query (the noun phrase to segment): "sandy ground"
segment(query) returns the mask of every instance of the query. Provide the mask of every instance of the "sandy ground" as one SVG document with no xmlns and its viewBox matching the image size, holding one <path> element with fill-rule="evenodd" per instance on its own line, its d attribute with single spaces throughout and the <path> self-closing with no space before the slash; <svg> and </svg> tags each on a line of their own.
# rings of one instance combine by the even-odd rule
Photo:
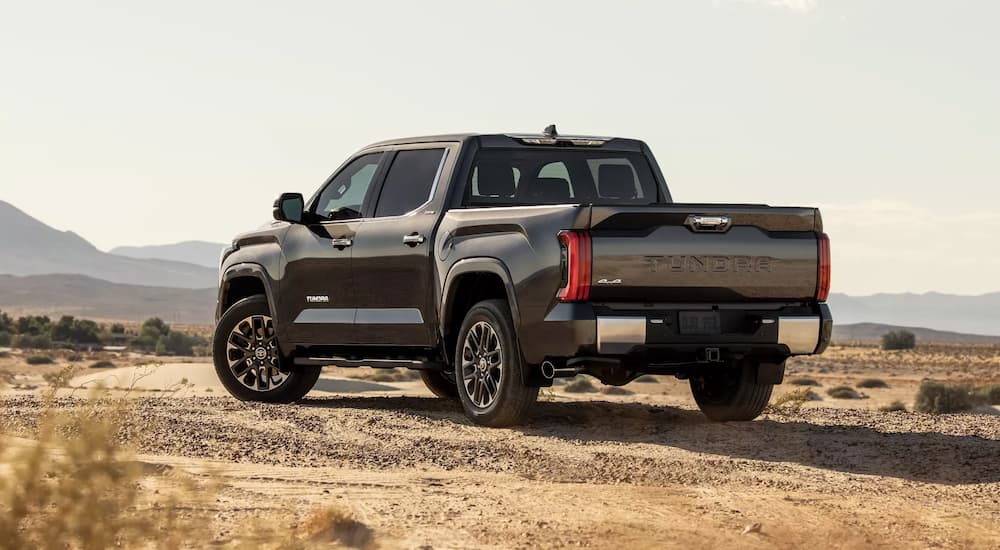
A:
<svg viewBox="0 0 1000 550">
<path fill-rule="evenodd" d="M 944 353 L 904 368 L 881 352 L 859 360 L 859 350 L 838 347 L 822 359 L 791 363 L 789 378 L 808 376 L 823 385 L 812 389 L 825 398 L 795 411 L 777 410 L 752 423 L 713 424 L 696 411 L 683 382 L 667 379 L 628 385 L 631 395 L 568 394 L 561 385 L 545 393 L 527 427 L 501 430 L 477 428 L 466 421 L 457 404 L 434 398 L 414 380 L 378 382 L 344 378 L 364 372 L 330 368 L 309 398 L 299 405 L 279 406 L 240 403 L 225 396 L 207 363 L 91 370 L 71 382 L 83 388 L 96 384 L 133 388 L 129 438 L 146 462 L 223 482 L 212 511 L 220 542 L 241 525 L 266 516 L 293 526 L 310 510 L 330 503 L 346 507 L 373 530 L 382 548 L 539 548 L 581 547 L 666 548 L 871 548 L 1000 548 L 1000 418 L 992 408 L 972 414 L 931 416 L 910 412 L 883 413 L 876 409 L 898 398 L 911 405 L 916 385 L 924 377 L 990 380 L 1000 376 L 999 352 L 980 360 Z M 36 390 L 7 390 L 0 398 L 5 414 L 2 424 L 11 435 L 28 436 L 41 405 Z M 866 400 L 835 400 L 825 396 L 825 388 L 876 375 L 889 384 L 887 389 L 865 389 Z M 61 409 L 79 406 L 81 398 L 65 395 L 56 403 Z M 27 387 L 33 371 L 23 369 L 17 379 Z"/>
</svg>

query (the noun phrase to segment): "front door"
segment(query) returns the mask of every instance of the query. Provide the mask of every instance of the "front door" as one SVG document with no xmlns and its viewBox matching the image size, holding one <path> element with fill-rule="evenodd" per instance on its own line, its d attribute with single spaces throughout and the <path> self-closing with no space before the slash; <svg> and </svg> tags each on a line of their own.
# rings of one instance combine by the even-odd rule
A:
<svg viewBox="0 0 1000 550">
<path fill-rule="evenodd" d="M 378 345 L 433 346 L 435 320 L 434 305 L 433 234 L 446 190 L 444 173 L 450 146 L 426 144 L 421 148 L 409 148 L 396 151 L 391 159 L 372 215 L 364 219 L 357 231 L 352 261 L 356 302 L 355 329 L 359 343 Z"/>
<path fill-rule="evenodd" d="M 354 343 L 358 340 L 354 328 L 354 281 L 352 275 L 353 248 L 365 209 L 371 198 L 384 154 L 380 152 L 361 155 L 351 161 L 335 174 L 309 205 L 305 223 L 292 225 L 283 240 L 282 251 L 287 262 L 284 275 L 279 284 L 278 306 L 286 340 L 296 345 L 333 345 Z"/>
</svg>

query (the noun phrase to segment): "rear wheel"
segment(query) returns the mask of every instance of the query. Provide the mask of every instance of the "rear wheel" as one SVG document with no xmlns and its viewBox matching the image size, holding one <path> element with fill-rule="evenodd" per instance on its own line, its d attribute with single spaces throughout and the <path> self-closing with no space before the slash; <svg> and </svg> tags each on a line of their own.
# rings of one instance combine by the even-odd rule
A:
<svg viewBox="0 0 1000 550">
<path fill-rule="evenodd" d="M 518 424 L 524 421 L 537 398 L 539 388 L 526 385 L 520 353 L 516 340 L 516 335 L 508 304 L 502 300 L 487 300 L 478 303 L 471 308 L 465 318 L 459 335 L 455 357 L 456 388 L 466 414 L 472 421 L 480 425 L 494 427 L 504 427 Z"/>
<path fill-rule="evenodd" d="M 753 361 L 745 359 L 715 368 L 709 367 L 690 378 L 690 384 L 695 401 L 704 414 L 711 420 L 720 421 L 748 421 L 757 418 L 768 404 L 773 388 L 773 384 L 761 384 L 757 382 L 757 364 Z"/>
<path fill-rule="evenodd" d="M 458 399 L 458 389 L 454 377 L 454 371 L 448 372 L 422 370 L 420 373 L 421 378 L 426 387 L 436 396 L 440 398 L 454 399 Z"/>
<path fill-rule="evenodd" d="M 279 403 L 289 403 L 299 400 L 309 392 L 317 381 L 321 371 L 321 367 L 303 367 L 291 368 L 288 359 L 282 356 L 276 338 L 273 322 L 266 298 L 262 296 L 254 296 L 241 300 L 229 308 L 219 321 L 214 333 L 213 354 L 215 369 L 221 382 L 230 394 L 240 400 Z"/>
</svg>

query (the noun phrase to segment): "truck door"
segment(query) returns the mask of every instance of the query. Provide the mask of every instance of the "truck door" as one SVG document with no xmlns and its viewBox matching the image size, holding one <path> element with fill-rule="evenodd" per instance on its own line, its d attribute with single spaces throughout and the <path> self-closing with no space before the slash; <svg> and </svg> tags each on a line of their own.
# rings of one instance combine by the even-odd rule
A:
<svg viewBox="0 0 1000 550">
<path fill-rule="evenodd" d="M 291 225 L 282 244 L 282 250 L 287 262 L 284 275 L 279 284 L 279 297 L 277 301 L 287 340 L 296 345 L 334 345 L 357 343 L 354 327 L 354 284 L 351 268 L 353 247 L 366 207 L 371 201 L 379 171 L 385 152 L 362 154 L 348 163 L 332 177 L 310 204 L 306 223 Z"/>
<path fill-rule="evenodd" d="M 436 316 L 434 302 L 436 285 L 432 255 L 434 230 L 439 219 L 446 192 L 449 158 L 454 159 L 454 144 L 421 144 L 396 150 L 386 162 L 388 166 L 372 215 L 364 219 L 357 231 L 354 247 L 352 266 L 355 288 L 356 307 L 355 328 L 360 343 L 411 346 L 432 346 L 435 341 Z"/>
</svg>

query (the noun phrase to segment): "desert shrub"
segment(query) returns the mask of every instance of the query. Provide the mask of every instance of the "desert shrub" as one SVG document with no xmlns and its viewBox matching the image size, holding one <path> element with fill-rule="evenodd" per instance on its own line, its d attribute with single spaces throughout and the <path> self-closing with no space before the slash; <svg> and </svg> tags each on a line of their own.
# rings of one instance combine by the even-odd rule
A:
<svg viewBox="0 0 1000 550">
<path fill-rule="evenodd" d="M 8 346 L 11 344 L 12 338 L 10 333 L 6 331 L 0 331 L 0 346 Z"/>
<path fill-rule="evenodd" d="M 810 378 L 795 378 L 787 381 L 790 385 L 805 386 L 820 386 L 820 383 L 814 379 Z"/>
<path fill-rule="evenodd" d="M 30 365 L 47 365 L 55 363 L 54 359 L 50 356 L 44 355 L 32 355 L 25 359 L 26 363 Z"/>
<path fill-rule="evenodd" d="M 884 381 L 880 379 L 871 378 L 859 381 L 855 386 L 859 388 L 889 388 L 888 384 Z"/>
<path fill-rule="evenodd" d="M 962 384 L 952 385 L 929 381 L 920 384 L 913 409 L 919 412 L 934 414 L 946 414 L 967 411 L 983 403 L 983 399 L 977 395 L 971 386 Z"/>
<path fill-rule="evenodd" d="M 796 410 L 800 408 L 805 402 L 817 400 L 821 400 L 821 397 L 807 387 L 803 387 L 785 393 L 778 397 L 770 404 L 769 408 L 773 410 L 781 408 L 786 408 Z"/>
<path fill-rule="evenodd" d="M 100 360 L 91 364 L 88 368 L 95 369 L 114 368 L 115 366 L 111 361 L 105 360 Z"/>
<path fill-rule="evenodd" d="M 113 323 L 110 328 L 110 333 L 118 335 L 125 334 L 126 330 L 124 325 L 120 323 Z"/>
<path fill-rule="evenodd" d="M 51 330 L 51 320 L 46 316 L 25 316 L 18 318 L 16 324 L 16 332 L 21 335 L 28 335 L 35 336 L 48 335 Z"/>
<path fill-rule="evenodd" d="M 848 386 L 839 386 L 828 389 L 826 393 L 831 397 L 838 399 L 860 399 L 861 395 L 856 392 L 855 389 Z"/>
<path fill-rule="evenodd" d="M 98 324 L 94 321 L 82 319 L 76 319 L 72 316 L 67 316 L 60 317 L 60 320 L 51 327 L 51 338 L 56 341 L 79 343 L 99 343 L 101 330 Z"/>
<path fill-rule="evenodd" d="M 569 383 L 564 387 L 564 391 L 571 393 L 593 393 L 598 391 L 597 389 L 589 379 L 585 378 L 579 378 Z"/>
<path fill-rule="evenodd" d="M 2 311 L 0 311 L 0 332 L 5 332 L 9 333 L 14 331 L 14 324 L 13 320 L 9 315 Z"/>
<path fill-rule="evenodd" d="M 651 375 L 644 375 L 635 379 L 634 382 L 643 383 L 656 383 L 659 381 L 655 376 Z"/>
<path fill-rule="evenodd" d="M 632 395 L 635 393 L 627 389 L 616 386 L 604 386 L 600 389 L 600 393 L 607 395 Z"/>
<path fill-rule="evenodd" d="M 991 405 L 1000 405 L 1000 384 L 981 387 L 976 389 L 975 392 L 980 398 L 984 402 Z"/>
<path fill-rule="evenodd" d="M 75 353 L 71 353 L 66 356 L 66 360 L 70 362 L 79 362 L 83 360 L 83 356 L 81 354 Z"/>
<path fill-rule="evenodd" d="M 51 340 L 47 334 L 40 335 L 24 334 L 19 334 L 13 339 L 12 346 L 21 349 L 50 349 L 52 346 Z"/>
<path fill-rule="evenodd" d="M 907 411 L 906 407 L 904 403 L 898 400 L 896 400 L 888 405 L 880 407 L 879 410 L 883 412 L 898 412 Z"/>
<path fill-rule="evenodd" d="M 916 344 L 916 339 L 914 333 L 904 330 L 888 332 L 882 336 L 882 350 L 907 350 L 915 348 Z"/>
</svg>

